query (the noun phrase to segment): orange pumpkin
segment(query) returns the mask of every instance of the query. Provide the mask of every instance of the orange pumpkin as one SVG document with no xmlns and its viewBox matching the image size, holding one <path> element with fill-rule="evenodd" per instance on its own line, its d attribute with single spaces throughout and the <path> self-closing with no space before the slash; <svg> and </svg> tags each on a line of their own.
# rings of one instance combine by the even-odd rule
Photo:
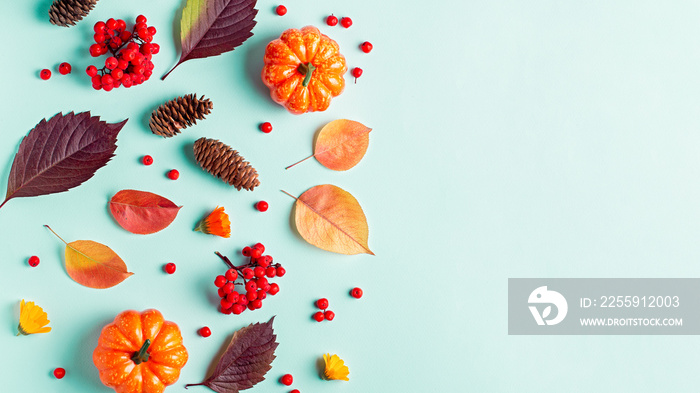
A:
<svg viewBox="0 0 700 393">
<path fill-rule="evenodd" d="M 293 114 L 301 114 L 306 112 L 327 110 L 332 98 L 341 94 L 345 86 L 344 74 L 347 70 L 346 60 L 343 55 L 339 53 L 339 47 L 336 42 L 320 32 L 316 27 L 308 26 L 301 29 L 289 29 L 283 32 L 279 39 L 272 41 L 266 48 L 262 73 L 262 80 L 270 89 L 271 96 L 274 101 L 284 106 Z"/>
<path fill-rule="evenodd" d="M 152 309 L 140 313 L 132 310 L 121 312 L 114 321 L 103 328 L 96 348 L 93 353 L 93 362 L 98 369 L 101 381 L 106 385 L 113 388 L 118 393 L 162 393 L 166 386 L 173 384 L 178 380 L 181 368 L 185 365 L 188 359 L 188 354 L 182 343 L 182 337 L 178 326 L 173 322 L 165 321 L 159 311 Z"/>
</svg>

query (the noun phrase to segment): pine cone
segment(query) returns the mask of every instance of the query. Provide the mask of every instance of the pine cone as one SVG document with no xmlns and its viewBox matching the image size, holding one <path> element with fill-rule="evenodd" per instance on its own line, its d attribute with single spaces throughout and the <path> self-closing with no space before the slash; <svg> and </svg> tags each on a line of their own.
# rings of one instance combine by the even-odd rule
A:
<svg viewBox="0 0 700 393">
<path fill-rule="evenodd" d="M 50 5 L 49 14 L 50 22 L 55 25 L 67 27 L 74 25 L 89 13 L 94 7 L 98 0 L 55 0 L 51 6 Z"/>
<path fill-rule="evenodd" d="M 189 94 L 182 97 L 177 97 L 163 104 L 153 111 L 150 119 L 149 126 L 153 133 L 167 138 L 177 135 L 181 130 L 196 123 L 196 120 L 201 120 L 210 113 L 213 106 L 212 101 L 203 97 L 198 99 L 196 94 Z"/>
<path fill-rule="evenodd" d="M 211 174 L 221 179 L 230 185 L 234 186 L 239 192 L 242 188 L 251 191 L 260 184 L 257 171 L 234 150 L 229 146 L 217 140 L 202 137 L 195 142 L 194 147 L 194 154 L 197 161 L 202 168 Z"/>
</svg>

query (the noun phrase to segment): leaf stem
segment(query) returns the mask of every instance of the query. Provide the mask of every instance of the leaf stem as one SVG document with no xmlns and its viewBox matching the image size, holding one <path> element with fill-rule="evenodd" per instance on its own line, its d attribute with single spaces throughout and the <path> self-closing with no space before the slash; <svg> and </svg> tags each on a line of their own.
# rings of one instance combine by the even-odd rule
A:
<svg viewBox="0 0 700 393">
<path fill-rule="evenodd" d="M 201 383 L 191 384 L 187 384 L 184 386 L 186 390 L 189 386 L 205 386 L 205 383 L 203 382 Z"/>
<path fill-rule="evenodd" d="M 160 80 L 166 80 L 164 79 L 182 63 L 180 62 L 178 62 L 173 68 L 160 78 L 162 79 Z"/>
<path fill-rule="evenodd" d="M 3 205 L 4 206 L 9 200 L 10 199 L 5 199 L 2 203 L 1 205 L 0 203 L 0 207 L 1 209 Z"/>
<path fill-rule="evenodd" d="M 297 162 L 285 168 L 286 171 L 288 169 L 311 158 L 315 156 L 314 155 L 313 153 L 312 155 Z"/>
<path fill-rule="evenodd" d="M 282 192 L 295 199 L 299 199 L 298 198 L 289 193 L 284 190 L 279 190 Z"/>
<path fill-rule="evenodd" d="M 57 237 L 67 245 L 69 244 L 63 239 L 48 225 L 43 225 L 47 228 Z"/>
</svg>

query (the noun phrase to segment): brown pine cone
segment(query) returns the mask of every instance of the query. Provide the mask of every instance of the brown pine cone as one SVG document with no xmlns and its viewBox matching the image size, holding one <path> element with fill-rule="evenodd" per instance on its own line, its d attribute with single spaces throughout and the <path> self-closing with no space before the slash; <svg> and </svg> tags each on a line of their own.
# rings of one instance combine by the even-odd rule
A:
<svg viewBox="0 0 700 393">
<path fill-rule="evenodd" d="M 182 97 L 177 97 L 161 105 L 152 113 L 149 124 L 150 129 L 153 133 L 167 138 L 180 134 L 180 130 L 197 123 L 196 120 L 203 120 L 210 112 L 213 107 L 213 103 L 209 99 L 205 99 L 204 96 L 197 98 L 196 94 L 189 94 Z"/>
<path fill-rule="evenodd" d="M 221 179 L 230 185 L 234 186 L 239 192 L 242 188 L 251 191 L 260 184 L 257 171 L 234 150 L 229 146 L 217 140 L 202 137 L 195 142 L 194 147 L 194 154 L 197 161 L 202 168 L 211 174 Z"/>
<path fill-rule="evenodd" d="M 98 0 L 55 0 L 51 6 L 50 5 L 49 14 L 50 22 L 55 25 L 67 27 L 74 25 L 89 13 L 94 7 Z"/>
</svg>

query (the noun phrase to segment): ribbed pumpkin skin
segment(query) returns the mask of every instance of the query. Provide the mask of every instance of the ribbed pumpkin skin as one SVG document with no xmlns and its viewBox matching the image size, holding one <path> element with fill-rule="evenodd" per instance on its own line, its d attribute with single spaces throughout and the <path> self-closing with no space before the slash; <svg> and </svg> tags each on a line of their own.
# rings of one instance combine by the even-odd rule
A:
<svg viewBox="0 0 700 393">
<path fill-rule="evenodd" d="M 120 313 L 113 322 L 103 328 L 96 348 L 93 353 L 93 361 L 98 370 L 101 381 L 107 386 L 111 387 L 118 393 L 162 393 L 168 385 L 175 383 L 188 359 L 188 353 L 182 343 L 182 336 L 178 327 L 175 323 L 165 320 L 159 311 L 152 309 L 141 312 L 130 310 Z M 140 349 L 147 338 L 152 342 L 147 351 L 150 356 L 148 360 L 137 365 L 131 358 Z"/>
<path fill-rule="evenodd" d="M 283 32 L 279 39 L 272 40 L 266 48 L 262 73 L 262 81 L 269 87 L 272 99 L 294 114 L 325 110 L 330 106 L 331 98 L 341 94 L 345 86 L 344 75 L 347 71 L 346 61 L 343 55 L 339 53 L 339 47 L 336 42 L 320 32 L 316 27 L 308 26 L 301 29 L 289 29 Z M 316 68 L 313 72 L 307 86 L 302 86 L 305 76 L 300 70 L 300 65 L 311 63 Z"/>
</svg>

